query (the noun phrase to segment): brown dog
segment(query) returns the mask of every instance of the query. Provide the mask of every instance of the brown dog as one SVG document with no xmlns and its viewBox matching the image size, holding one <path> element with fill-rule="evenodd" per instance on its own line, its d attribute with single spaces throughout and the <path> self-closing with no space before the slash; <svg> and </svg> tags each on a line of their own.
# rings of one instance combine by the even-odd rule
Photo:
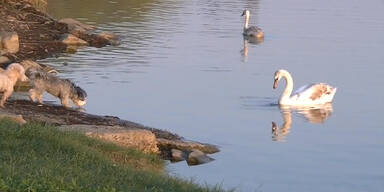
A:
<svg viewBox="0 0 384 192">
<path fill-rule="evenodd" d="M 4 92 L 0 102 L 0 107 L 4 107 L 4 104 L 8 97 L 13 93 L 14 87 L 14 86 L 18 80 L 22 81 L 26 81 L 28 79 L 25 75 L 25 71 L 23 67 L 23 66 L 18 63 L 14 63 L 9 65 L 6 69 L 6 70 L 0 72 L 0 92 Z"/>
</svg>

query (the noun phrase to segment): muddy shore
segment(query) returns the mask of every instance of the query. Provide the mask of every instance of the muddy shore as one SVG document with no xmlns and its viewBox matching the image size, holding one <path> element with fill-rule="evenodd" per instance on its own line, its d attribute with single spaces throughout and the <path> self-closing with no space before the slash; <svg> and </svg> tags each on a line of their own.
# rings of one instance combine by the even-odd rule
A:
<svg viewBox="0 0 384 192">
<path fill-rule="evenodd" d="M 197 142 L 188 141 L 173 133 L 166 131 L 144 126 L 139 124 L 111 116 L 102 116 L 89 114 L 73 109 L 68 109 L 61 106 L 46 104 L 42 105 L 26 100 L 8 100 L 5 105 L 5 108 L 0 109 L 0 114 L 20 115 L 28 122 L 39 122 L 51 124 L 63 129 L 71 129 L 83 132 L 88 135 L 113 142 L 119 144 L 137 148 L 146 152 L 153 152 L 158 153 L 165 159 L 173 159 L 172 151 L 179 150 L 184 157 L 195 151 L 201 151 L 208 154 L 220 151 L 216 146 Z M 39 11 L 26 1 L 4 0 L 0 2 L 0 32 L 18 33 L 18 51 L 14 53 L 2 51 L 1 56 L 9 60 L 2 63 L 1 67 L 5 67 L 9 64 L 15 62 L 21 62 L 25 60 L 30 60 L 34 61 L 49 57 L 58 57 L 62 53 L 68 51 L 68 45 L 62 42 L 63 36 L 70 34 L 87 42 L 89 46 L 99 47 L 111 45 L 115 43 L 107 38 L 103 38 L 98 35 L 80 30 L 74 30 L 67 24 L 56 20 L 45 13 Z"/>
</svg>

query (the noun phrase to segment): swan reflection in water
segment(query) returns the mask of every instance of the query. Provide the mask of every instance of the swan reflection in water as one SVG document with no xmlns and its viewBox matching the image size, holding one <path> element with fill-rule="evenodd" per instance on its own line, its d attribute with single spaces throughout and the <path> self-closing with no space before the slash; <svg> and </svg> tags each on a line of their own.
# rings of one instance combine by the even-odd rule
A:
<svg viewBox="0 0 384 192">
<path fill-rule="evenodd" d="M 330 116 L 333 111 L 333 108 L 331 103 L 326 103 L 328 104 L 319 105 L 308 107 L 300 107 L 284 106 L 280 106 L 280 109 L 283 117 L 284 123 L 279 127 L 276 122 L 272 122 L 272 140 L 275 141 L 284 142 L 285 140 L 286 135 L 290 132 L 292 122 L 291 113 L 293 112 L 299 114 L 305 118 L 305 119 L 311 123 L 318 124 L 324 123 Z"/>
<path fill-rule="evenodd" d="M 240 51 L 243 57 L 243 62 L 247 62 L 248 54 L 248 43 L 255 44 L 255 45 L 258 44 L 262 43 L 265 40 L 262 38 L 258 38 L 254 37 L 244 36 L 243 39 L 243 49 Z"/>
</svg>

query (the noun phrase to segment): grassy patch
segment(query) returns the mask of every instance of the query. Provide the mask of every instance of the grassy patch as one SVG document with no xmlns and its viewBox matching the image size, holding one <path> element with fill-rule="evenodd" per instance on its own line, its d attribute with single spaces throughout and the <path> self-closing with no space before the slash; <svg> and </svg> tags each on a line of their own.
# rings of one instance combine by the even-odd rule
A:
<svg viewBox="0 0 384 192">
<path fill-rule="evenodd" d="M 191 182 L 171 177 L 163 173 L 164 162 L 155 156 L 147 155 L 135 150 L 125 148 L 87 137 L 79 133 L 58 131 L 55 127 L 38 124 L 28 124 L 20 126 L 7 120 L 0 120 L 0 191 L 223 191 L 218 187 L 211 188 L 197 185 Z"/>
</svg>

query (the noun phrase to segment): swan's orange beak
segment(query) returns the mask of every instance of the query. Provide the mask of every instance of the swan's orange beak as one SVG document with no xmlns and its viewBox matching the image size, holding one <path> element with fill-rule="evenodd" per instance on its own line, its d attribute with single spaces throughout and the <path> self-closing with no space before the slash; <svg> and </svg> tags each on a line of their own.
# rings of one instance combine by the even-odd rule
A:
<svg viewBox="0 0 384 192">
<path fill-rule="evenodd" d="M 274 80 L 273 89 L 276 89 L 278 85 L 278 81 L 279 81 L 277 78 Z"/>
</svg>

